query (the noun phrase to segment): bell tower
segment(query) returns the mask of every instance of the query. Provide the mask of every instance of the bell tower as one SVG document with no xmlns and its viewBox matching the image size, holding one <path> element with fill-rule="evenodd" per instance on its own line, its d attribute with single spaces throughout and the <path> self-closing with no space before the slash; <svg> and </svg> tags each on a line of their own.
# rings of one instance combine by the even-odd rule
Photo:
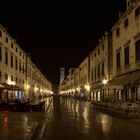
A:
<svg viewBox="0 0 140 140">
<path fill-rule="evenodd" d="M 60 85 L 61 85 L 65 78 L 65 68 L 60 68 Z"/>
</svg>

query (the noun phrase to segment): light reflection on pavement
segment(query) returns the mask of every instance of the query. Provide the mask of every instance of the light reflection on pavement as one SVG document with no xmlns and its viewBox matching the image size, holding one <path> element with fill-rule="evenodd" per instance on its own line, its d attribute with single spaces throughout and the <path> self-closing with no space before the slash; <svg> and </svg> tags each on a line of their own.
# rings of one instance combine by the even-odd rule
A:
<svg viewBox="0 0 140 140">
<path fill-rule="evenodd" d="M 48 121 L 44 130 L 44 134 L 42 138 L 42 140 L 126 140 L 140 140 L 140 136 L 139 132 L 140 128 L 140 124 L 133 123 L 128 120 L 117 118 L 100 112 L 96 111 L 91 107 L 89 102 L 84 102 L 78 101 L 68 98 L 60 98 L 55 97 L 53 101 L 53 109 L 50 116 L 49 115 Z"/>
<path fill-rule="evenodd" d="M 23 140 L 27 139 L 27 138 L 30 133 L 32 133 L 32 131 L 35 127 L 38 122 L 39 122 L 42 117 L 43 119 L 43 113 L 32 113 L 34 112 L 30 113 L 16 112 L 0 112 L 0 140 Z"/>
</svg>

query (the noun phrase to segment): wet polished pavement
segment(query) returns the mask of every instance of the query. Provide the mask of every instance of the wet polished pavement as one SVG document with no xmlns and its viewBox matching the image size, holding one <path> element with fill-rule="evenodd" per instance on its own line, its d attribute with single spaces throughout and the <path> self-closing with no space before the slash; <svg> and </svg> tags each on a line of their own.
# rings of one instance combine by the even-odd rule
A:
<svg viewBox="0 0 140 140">
<path fill-rule="evenodd" d="M 41 113 L 34 112 L 34 113 L 12 112 L 0 112 L 0 140 L 25 140 L 30 139 L 31 136 L 29 136 L 33 133 L 34 129 L 38 123 L 41 118 L 43 118 L 43 114 Z"/>
<path fill-rule="evenodd" d="M 0 140 L 57 140 L 126 140 L 140 140 L 140 124 L 127 120 L 114 117 L 94 110 L 92 106 L 91 106 L 89 102 L 85 102 L 79 101 L 69 98 L 63 98 L 58 96 L 54 96 L 53 100 L 48 99 L 46 102 L 46 107 L 50 106 L 49 107 L 47 113 L 41 112 L 0 112 Z"/>
<path fill-rule="evenodd" d="M 32 136 L 36 129 L 36 128 L 41 121 L 45 119 L 44 112 L 16 112 L 4 111 L 0 111 L 0 140 L 28 140 L 32 139 Z M 46 110 L 49 105 L 51 101 L 51 98 L 47 98 L 45 104 L 44 109 Z"/>
<path fill-rule="evenodd" d="M 89 102 L 84 102 L 78 101 L 68 98 L 54 97 L 50 112 L 49 112 L 43 135 L 41 139 L 44 140 L 126 140 L 140 140 L 140 124 L 135 123 L 128 120 L 116 118 L 106 114 L 93 110 L 93 107 L 91 107 Z"/>
</svg>

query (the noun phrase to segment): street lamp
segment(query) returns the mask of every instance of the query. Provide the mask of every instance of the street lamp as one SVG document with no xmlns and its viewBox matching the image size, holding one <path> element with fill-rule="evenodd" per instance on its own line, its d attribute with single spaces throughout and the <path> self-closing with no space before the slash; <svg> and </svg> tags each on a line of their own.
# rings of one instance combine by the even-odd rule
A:
<svg viewBox="0 0 140 140">
<path fill-rule="evenodd" d="M 27 84 L 27 90 L 29 90 L 30 86 L 31 85 Z"/>
<path fill-rule="evenodd" d="M 16 82 L 14 81 L 12 81 L 8 79 L 7 82 L 8 85 L 12 85 L 12 86 L 16 85 Z"/>
<path fill-rule="evenodd" d="M 36 85 L 34 88 L 34 92 L 37 92 L 38 91 L 38 87 Z"/>
<path fill-rule="evenodd" d="M 86 86 L 85 84 L 85 89 L 88 91 L 90 91 L 90 85 L 88 83 Z"/>
<path fill-rule="evenodd" d="M 28 91 L 30 89 L 30 85 L 28 84 L 24 84 L 24 89 Z"/>
<path fill-rule="evenodd" d="M 109 80 L 108 79 L 103 79 L 102 83 L 104 84 L 105 87 L 105 95 L 106 95 L 106 91 L 107 89 L 106 89 L 106 85 L 108 83 Z M 109 99 L 109 92 L 108 95 L 107 95 L 106 100 L 108 100 Z M 104 92 L 104 91 L 103 91 Z M 104 94 L 104 93 L 103 93 Z"/>
<path fill-rule="evenodd" d="M 102 83 L 105 85 L 108 83 L 108 79 L 103 79 Z"/>
<path fill-rule="evenodd" d="M 16 85 L 16 82 L 15 81 L 11 81 L 11 85 L 14 85 L 12 86 Z"/>
<path fill-rule="evenodd" d="M 75 89 L 79 92 L 80 92 L 80 88 L 78 87 Z"/>
</svg>

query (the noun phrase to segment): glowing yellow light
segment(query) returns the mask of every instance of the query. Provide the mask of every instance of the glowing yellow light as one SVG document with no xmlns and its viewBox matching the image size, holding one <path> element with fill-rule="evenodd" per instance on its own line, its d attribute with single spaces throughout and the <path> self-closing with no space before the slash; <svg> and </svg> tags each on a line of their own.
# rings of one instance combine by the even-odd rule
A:
<svg viewBox="0 0 140 140">
<path fill-rule="evenodd" d="M 35 92 L 39 90 L 38 89 L 35 85 L 34 90 Z"/>
<path fill-rule="evenodd" d="M 25 90 L 29 90 L 30 86 L 29 84 L 25 85 L 27 84 L 24 85 Z"/>
<path fill-rule="evenodd" d="M 11 82 L 12 85 L 16 85 L 16 82 L 12 81 Z"/>
<path fill-rule="evenodd" d="M 76 89 L 79 93 L 80 89 L 78 86 Z"/>
<path fill-rule="evenodd" d="M 102 83 L 105 85 L 108 83 L 108 79 L 103 79 Z"/>
<path fill-rule="evenodd" d="M 30 85 L 27 85 L 27 89 L 31 88 L 30 87 Z"/>
<path fill-rule="evenodd" d="M 15 82 L 8 79 L 7 82 L 8 85 L 15 85 L 16 83 Z"/>
<path fill-rule="evenodd" d="M 8 79 L 7 82 L 8 85 L 11 85 L 11 80 Z"/>
<path fill-rule="evenodd" d="M 85 89 L 88 91 L 90 91 L 90 85 L 85 85 Z"/>
</svg>

